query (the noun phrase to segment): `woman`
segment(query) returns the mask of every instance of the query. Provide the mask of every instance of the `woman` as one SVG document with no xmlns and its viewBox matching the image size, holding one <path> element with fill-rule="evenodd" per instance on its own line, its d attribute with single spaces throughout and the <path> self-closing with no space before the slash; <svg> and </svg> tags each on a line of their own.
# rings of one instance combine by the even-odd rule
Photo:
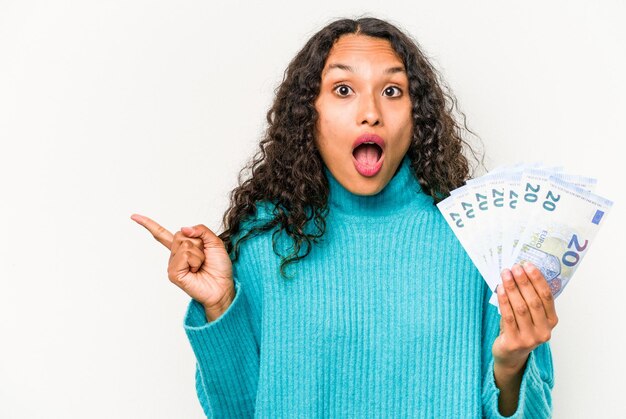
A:
<svg viewBox="0 0 626 419">
<path fill-rule="evenodd" d="M 538 270 L 531 265 L 504 270 L 498 296 L 503 320 L 488 300 L 491 293 L 434 204 L 470 177 L 460 127 L 452 115 L 454 100 L 444 92 L 433 69 L 413 40 L 389 23 L 373 18 L 336 20 L 315 34 L 290 63 L 267 118 L 269 125 L 259 156 L 252 164 L 252 176 L 232 192 L 230 207 L 224 217 L 225 231 L 218 236 L 202 224 L 172 234 L 145 216 L 131 216 L 171 250 L 168 278 L 192 297 L 183 323 L 197 360 L 196 387 L 203 410 L 210 417 L 504 417 L 550 417 L 553 371 L 548 338 L 557 321 L 551 292 Z"/>
</svg>

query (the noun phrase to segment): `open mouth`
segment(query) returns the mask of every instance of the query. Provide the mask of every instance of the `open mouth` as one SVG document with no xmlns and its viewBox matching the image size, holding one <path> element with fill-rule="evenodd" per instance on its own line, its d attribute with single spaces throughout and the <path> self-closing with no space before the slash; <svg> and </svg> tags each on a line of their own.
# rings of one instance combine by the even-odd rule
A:
<svg viewBox="0 0 626 419">
<path fill-rule="evenodd" d="M 378 145 L 374 143 L 362 143 L 353 150 L 353 155 L 357 162 L 365 166 L 374 166 L 380 159 L 383 153 L 382 148 Z"/>
<path fill-rule="evenodd" d="M 378 144 L 367 142 L 359 145 L 353 151 L 353 159 L 355 167 L 358 173 L 366 177 L 370 177 L 374 176 L 380 172 L 384 161 L 384 153 L 382 148 Z"/>
</svg>

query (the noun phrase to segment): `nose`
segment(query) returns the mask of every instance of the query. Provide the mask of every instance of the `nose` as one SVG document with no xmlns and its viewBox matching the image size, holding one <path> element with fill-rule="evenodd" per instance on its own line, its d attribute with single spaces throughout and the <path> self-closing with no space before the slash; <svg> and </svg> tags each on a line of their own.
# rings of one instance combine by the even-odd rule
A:
<svg viewBox="0 0 626 419">
<path fill-rule="evenodd" d="M 372 126 L 377 126 L 382 125 L 382 114 L 381 116 L 377 95 L 370 93 L 368 94 L 363 94 L 359 102 L 359 111 L 358 115 L 359 121 L 358 121 L 360 125 L 366 124 Z"/>
</svg>

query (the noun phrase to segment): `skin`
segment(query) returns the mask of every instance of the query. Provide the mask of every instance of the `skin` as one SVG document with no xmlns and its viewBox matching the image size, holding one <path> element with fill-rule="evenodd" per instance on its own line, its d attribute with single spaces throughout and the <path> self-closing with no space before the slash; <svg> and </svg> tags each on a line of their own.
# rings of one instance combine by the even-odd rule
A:
<svg viewBox="0 0 626 419">
<path fill-rule="evenodd" d="M 360 35 L 342 35 L 331 48 L 322 73 L 320 92 L 315 102 L 315 108 L 319 115 L 316 128 L 316 144 L 324 162 L 332 174 L 344 188 L 357 195 L 374 195 L 381 191 L 393 177 L 409 147 L 412 135 L 411 102 L 408 87 L 408 80 L 402 60 L 398 57 L 387 40 Z M 374 133 L 385 139 L 384 161 L 380 172 L 372 177 L 362 176 L 356 169 L 352 161 L 353 141 L 362 133 Z M 400 68 L 397 72 L 385 75 L 385 69 Z M 354 71 L 335 67 L 336 63 L 348 66 Z"/>
<path fill-rule="evenodd" d="M 503 283 L 497 287 L 497 293 L 501 316 L 500 326 L 501 330 L 492 347 L 492 352 L 494 359 L 494 376 L 497 387 L 500 389 L 499 408 L 501 415 L 511 416 L 517 409 L 520 385 L 528 356 L 536 347 L 550 340 L 552 331 L 558 322 L 553 296 L 547 282 L 542 274 L 533 264 L 527 262 L 522 265 L 514 264 L 511 269 L 502 270 L 501 276 Z"/>
<path fill-rule="evenodd" d="M 154 238 L 170 251 L 168 266 L 168 278 L 191 297 L 202 304 L 208 321 L 213 321 L 223 314 L 235 298 L 235 290 L 232 269 L 232 264 L 222 240 L 212 231 L 203 224 L 190 227 L 184 227 L 174 234 L 169 231 L 148 217 L 134 213 L 131 218 L 150 232 Z"/>
<path fill-rule="evenodd" d="M 324 67 L 319 95 L 316 99 L 315 106 L 319 116 L 316 128 L 316 144 L 327 167 L 344 188 L 357 195 L 374 195 L 381 191 L 395 174 L 409 147 L 412 134 L 411 103 L 408 91 L 408 81 L 403 64 L 386 40 L 359 35 L 343 35 L 332 47 Z M 531 351 L 550 339 L 552 330 L 558 321 L 551 292 L 543 276 L 537 268 L 528 263 L 523 266 L 517 265 L 502 272 L 503 285 L 497 287 L 498 300 L 502 315 L 500 324 L 501 332 L 492 345 L 494 361 L 494 379 L 500 391 L 499 408 L 501 414 L 507 416 L 513 414 L 517 408 L 520 386 L 526 362 Z M 216 234 L 202 224 L 184 228 L 173 234 L 146 216 L 134 214 L 130 217 L 150 232 L 154 238 L 169 250 L 168 278 L 176 285 L 204 306 L 207 320 L 212 322 L 225 312 L 235 297 L 232 265 L 223 243 Z M 374 133 L 386 140 L 385 159 L 381 171 L 371 178 L 358 173 L 352 161 L 352 143 L 361 133 Z M 349 66 L 352 70 L 331 67 L 337 64 Z M 389 74 L 384 73 L 389 68 L 401 68 Z"/>
<path fill-rule="evenodd" d="M 327 167 L 342 186 L 356 195 L 373 195 L 381 191 L 393 177 L 410 145 L 412 133 L 412 106 L 408 92 L 408 78 L 404 70 L 386 74 L 385 69 L 397 67 L 404 69 L 402 61 L 396 54 L 388 40 L 351 34 L 340 37 L 332 47 L 324 67 L 320 93 L 314 104 L 319 115 L 316 130 L 316 144 Z M 557 322 L 553 299 L 548 285 L 539 270 L 527 263 L 524 268 L 518 265 L 502 272 L 503 286 L 499 287 L 498 298 L 502 314 L 501 333 L 495 340 L 492 349 L 494 360 L 494 376 L 496 384 L 500 390 L 499 407 L 501 414 L 511 415 L 517 408 L 520 384 L 526 362 L 531 351 L 539 345 L 549 340 L 551 333 Z M 352 161 L 352 143 L 361 133 L 375 133 L 386 141 L 385 158 L 381 171 L 372 177 L 366 177 L 358 173 Z M 337 63 L 349 66 L 351 70 L 334 67 Z"/>
<path fill-rule="evenodd" d="M 499 402 L 499 410 L 502 415 L 509 416 L 516 412 L 519 396 L 519 391 L 524 369 L 530 352 L 541 344 L 550 340 L 552 331 L 558 322 L 552 294 L 546 281 L 538 269 L 530 263 L 526 263 L 522 266 L 515 264 L 511 270 L 505 269 L 501 275 L 503 282 L 497 289 L 498 301 L 502 315 L 500 325 L 501 330 L 492 347 L 492 352 L 494 359 L 494 377 L 496 385 L 500 389 Z M 235 298 L 235 291 L 232 273 L 232 265 L 222 241 L 212 231 L 202 224 L 191 227 L 184 227 L 178 232 L 173 234 L 148 217 L 133 213 L 131 218 L 150 232 L 154 238 L 171 252 L 168 265 L 168 279 L 205 307 L 207 321 L 214 321 L 224 313 Z"/>
</svg>

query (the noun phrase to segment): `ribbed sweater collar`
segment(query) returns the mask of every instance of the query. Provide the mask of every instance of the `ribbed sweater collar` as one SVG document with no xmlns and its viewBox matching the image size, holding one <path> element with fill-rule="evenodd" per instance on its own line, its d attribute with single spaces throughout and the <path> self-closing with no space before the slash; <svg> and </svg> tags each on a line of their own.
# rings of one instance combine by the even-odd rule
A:
<svg viewBox="0 0 626 419">
<path fill-rule="evenodd" d="M 415 209 L 424 208 L 433 204 L 432 197 L 424 193 L 411 168 L 411 160 L 406 154 L 395 174 L 382 191 L 375 195 L 369 196 L 364 196 L 353 194 L 341 185 L 325 165 L 324 169 L 329 183 L 329 206 L 336 215 L 345 215 L 355 217 L 392 217 L 411 208 Z"/>
</svg>

